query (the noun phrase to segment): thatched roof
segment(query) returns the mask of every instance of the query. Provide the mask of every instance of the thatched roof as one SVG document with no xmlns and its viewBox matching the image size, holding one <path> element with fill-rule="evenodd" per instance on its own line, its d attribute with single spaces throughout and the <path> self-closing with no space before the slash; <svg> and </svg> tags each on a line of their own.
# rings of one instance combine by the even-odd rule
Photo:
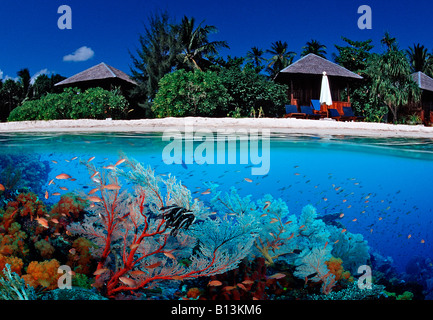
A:
<svg viewBox="0 0 433 320">
<path fill-rule="evenodd" d="M 422 72 L 420 71 L 418 72 L 416 72 L 411 75 L 413 79 L 418 85 L 420 89 L 433 92 L 433 79 Z"/>
<path fill-rule="evenodd" d="M 93 81 L 114 79 L 124 81 L 136 85 L 136 82 L 132 80 L 129 76 L 120 70 L 117 69 L 102 62 L 99 64 L 83 71 L 55 84 L 55 86 L 72 85 L 72 84 L 90 82 L 88 81 Z"/>
<path fill-rule="evenodd" d="M 314 54 L 310 53 L 282 70 L 277 74 L 276 79 L 280 77 L 291 75 L 318 75 L 322 76 L 324 71 L 330 76 L 355 79 L 363 79 L 360 75 L 354 73 L 345 68 L 327 60 Z"/>
</svg>

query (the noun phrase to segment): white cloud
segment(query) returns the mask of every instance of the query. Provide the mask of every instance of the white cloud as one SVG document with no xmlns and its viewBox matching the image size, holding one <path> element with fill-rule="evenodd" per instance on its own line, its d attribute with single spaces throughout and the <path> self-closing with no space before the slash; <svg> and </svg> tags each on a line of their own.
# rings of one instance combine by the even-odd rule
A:
<svg viewBox="0 0 433 320">
<path fill-rule="evenodd" d="M 86 46 L 83 46 L 78 49 L 73 53 L 65 56 L 63 57 L 63 61 L 69 61 L 78 62 L 85 61 L 91 59 L 94 55 L 94 51 L 90 48 Z"/>
<path fill-rule="evenodd" d="M 39 76 L 43 74 L 49 75 L 51 72 L 46 68 L 44 69 L 43 69 L 35 73 L 31 78 L 30 83 L 33 85 L 38 76 Z"/>
</svg>

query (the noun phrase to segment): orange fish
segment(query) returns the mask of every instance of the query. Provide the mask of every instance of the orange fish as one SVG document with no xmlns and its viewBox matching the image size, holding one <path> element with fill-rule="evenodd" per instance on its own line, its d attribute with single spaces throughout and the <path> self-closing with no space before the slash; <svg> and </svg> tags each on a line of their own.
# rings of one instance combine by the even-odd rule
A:
<svg viewBox="0 0 433 320">
<path fill-rule="evenodd" d="M 64 191 L 67 191 L 69 189 L 65 187 L 60 187 L 58 188 Z"/>
<path fill-rule="evenodd" d="M 100 173 L 97 171 L 95 173 L 91 175 L 90 179 L 92 179 L 97 175 Z"/>
<path fill-rule="evenodd" d="M 343 233 L 347 231 L 348 230 L 344 228 L 344 229 L 341 230 L 341 233 Z"/>
<path fill-rule="evenodd" d="M 49 198 L 49 194 L 47 190 L 45 192 L 45 199 L 48 199 Z"/>
<path fill-rule="evenodd" d="M 75 160 L 79 157 L 76 156 L 72 158 L 71 161 Z"/>
<path fill-rule="evenodd" d="M 411 238 L 411 234 L 410 233 L 407 237 L 409 240 Z"/>
<path fill-rule="evenodd" d="M 99 275 L 100 275 L 110 270 L 106 268 L 102 268 L 97 270 L 92 274 L 96 276 Z"/>
<path fill-rule="evenodd" d="M 357 220 L 357 218 L 355 218 L 351 221 L 356 222 Z"/>
<path fill-rule="evenodd" d="M 242 283 L 238 283 L 237 286 L 238 287 L 244 290 L 244 291 L 248 291 L 248 290 Z"/>
<path fill-rule="evenodd" d="M 99 190 L 99 188 L 95 188 L 91 190 L 90 190 L 88 194 L 90 195 L 93 194 Z"/>
<path fill-rule="evenodd" d="M 57 164 L 58 162 L 54 160 L 52 160 L 52 163 Z"/>
<path fill-rule="evenodd" d="M 136 282 L 132 279 L 125 277 L 119 277 L 119 280 L 126 285 L 130 287 L 132 287 L 136 286 Z"/>
<path fill-rule="evenodd" d="M 339 218 L 343 218 L 344 217 L 344 213 L 341 213 L 339 216 Z"/>
<path fill-rule="evenodd" d="M 131 250 L 133 250 L 139 247 L 140 244 L 138 243 L 134 243 L 136 244 L 132 244 L 130 247 Z"/>
<path fill-rule="evenodd" d="M 140 270 L 135 270 L 128 273 L 133 276 L 138 276 L 146 274 L 147 273 Z"/>
<path fill-rule="evenodd" d="M 251 183 L 252 183 L 252 180 L 248 178 L 244 178 L 245 181 Z"/>
<path fill-rule="evenodd" d="M 271 202 L 269 201 L 264 202 L 266 203 L 264 207 L 263 206 L 263 210 L 265 210 L 270 206 Z"/>
<path fill-rule="evenodd" d="M 293 238 L 294 234 L 293 232 L 290 237 L 287 239 L 289 240 Z"/>
<path fill-rule="evenodd" d="M 205 191 L 200 194 L 205 195 L 212 193 L 209 191 Z"/>
<path fill-rule="evenodd" d="M 272 218 L 270 222 L 270 223 L 274 223 L 280 221 L 276 218 Z"/>
<path fill-rule="evenodd" d="M 58 175 L 57 174 L 56 179 L 62 180 L 60 179 L 67 179 L 71 178 L 71 176 L 67 174 L 63 173 Z"/>
<path fill-rule="evenodd" d="M 115 166 L 117 166 L 125 162 L 127 160 L 125 159 L 121 159 L 117 161 L 114 165 Z"/>
<path fill-rule="evenodd" d="M 300 230 L 306 227 L 305 225 L 301 225 L 299 228 L 299 230 Z"/>
<path fill-rule="evenodd" d="M 324 247 L 325 250 L 328 244 L 328 241 L 326 241 Z"/>
<path fill-rule="evenodd" d="M 36 218 L 36 221 L 42 226 L 46 228 L 48 228 L 48 221 L 44 218 Z"/>
<path fill-rule="evenodd" d="M 423 239 L 419 242 L 423 244 L 425 243 L 425 240 Z"/>
<path fill-rule="evenodd" d="M 164 252 L 164 255 L 169 258 L 175 260 L 176 260 L 175 256 L 171 253 L 167 252 Z"/>
<path fill-rule="evenodd" d="M 50 220 L 52 221 L 52 222 L 56 224 L 60 223 L 59 222 L 56 218 L 54 218 Z"/>
<path fill-rule="evenodd" d="M 106 185 L 102 188 L 109 190 L 119 190 L 121 187 L 115 184 L 108 184 L 110 185 Z"/>
<path fill-rule="evenodd" d="M 93 156 L 90 158 L 89 158 L 87 162 L 90 162 L 96 158 Z"/>
<path fill-rule="evenodd" d="M 54 183 L 54 179 L 50 180 L 50 181 L 48 185 L 50 185 Z"/>
<path fill-rule="evenodd" d="M 55 192 L 51 194 L 54 196 L 58 196 L 62 195 L 58 192 Z"/>
<path fill-rule="evenodd" d="M 160 262 L 157 262 L 153 264 L 145 266 L 145 268 L 151 269 L 159 267 L 162 263 L 163 262 L 158 261 Z"/>
<path fill-rule="evenodd" d="M 286 277 L 286 275 L 282 273 L 276 273 L 272 275 L 268 278 L 271 279 L 281 279 L 285 277 Z"/>
<path fill-rule="evenodd" d="M 104 169 L 113 170 L 115 169 L 115 166 L 113 165 L 108 165 L 110 166 L 105 166 L 103 167 Z"/>
<path fill-rule="evenodd" d="M 104 201 L 100 198 L 96 196 L 91 196 L 87 198 L 89 199 L 88 200 L 92 201 L 93 202 L 100 202 Z"/>
<path fill-rule="evenodd" d="M 254 283 L 254 281 L 249 279 L 248 279 L 241 282 L 245 285 L 255 284 Z"/>
<path fill-rule="evenodd" d="M 0 184 L 0 191 L 5 191 L 5 189 L 4 185 Z"/>
<path fill-rule="evenodd" d="M 222 282 L 217 280 L 213 280 L 209 282 L 208 285 L 209 286 L 221 286 L 222 284 Z"/>
</svg>

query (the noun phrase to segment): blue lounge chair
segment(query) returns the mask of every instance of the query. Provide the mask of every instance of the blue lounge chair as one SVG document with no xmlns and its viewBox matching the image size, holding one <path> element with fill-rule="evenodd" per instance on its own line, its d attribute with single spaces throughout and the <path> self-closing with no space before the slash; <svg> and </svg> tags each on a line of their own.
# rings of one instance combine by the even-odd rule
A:
<svg viewBox="0 0 433 320">
<path fill-rule="evenodd" d="M 319 100 L 313 100 L 312 98 L 311 102 L 312 106 L 313 106 L 314 110 L 319 111 L 321 110 L 321 105 Z"/>
<path fill-rule="evenodd" d="M 349 121 L 354 120 L 353 117 L 342 115 L 338 112 L 338 110 L 333 108 L 329 108 L 328 110 L 330 118 L 335 119 L 338 121 Z"/>
<path fill-rule="evenodd" d="M 313 107 L 309 106 L 300 106 L 301 112 L 305 114 L 306 114 L 306 118 L 311 119 L 320 119 L 322 116 L 319 114 L 314 114 Z"/>
<path fill-rule="evenodd" d="M 306 114 L 302 113 L 299 112 L 297 106 L 295 105 L 285 105 L 286 115 L 285 113 L 284 118 L 292 117 L 297 118 L 306 118 Z"/>
<path fill-rule="evenodd" d="M 356 116 L 353 112 L 352 108 L 350 107 L 343 107 L 344 116 L 351 117 L 354 121 L 359 120 L 363 120 L 366 118 L 363 116 Z"/>
</svg>

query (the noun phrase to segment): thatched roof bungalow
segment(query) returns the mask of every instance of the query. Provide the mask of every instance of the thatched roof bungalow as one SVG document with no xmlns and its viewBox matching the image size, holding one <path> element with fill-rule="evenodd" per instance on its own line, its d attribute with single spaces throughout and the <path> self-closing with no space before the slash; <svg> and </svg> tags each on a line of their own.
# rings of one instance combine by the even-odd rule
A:
<svg viewBox="0 0 433 320">
<path fill-rule="evenodd" d="M 324 71 L 326 72 L 330 83 L 331 93 L 333 101 L 341 101 L 341 92 L 347 88 L 352 81 L 362 80 L 361 76 L 352 72 L 345 68 L 316 55 L 311 53 L 303 57 L 279 72 L 274 80 L 279 83 L 283 83 L 289 85 L 289 93 L 292 104 L 309 106 L 312 99 L 319 99 L 322 77 Z"/>
<path fill-rule="evenodd" d="M 421 118 L 425 124 L 433 123 L 433 79 L 424 73 L 420 71 L 412 74 L 412 78 L 417 84 L 421 90 L 421 98 L 420 102 L 414 106 L 409 106 L 408 113 L 421 113 Z"/>
<path fill-rule="evenodd" d="M 134 81 L 126 74 L 122 71 L 106 64 L 102 62 L 99 64 L 83 71 L 55 84 L 55 86 L 59 88 L 70 87 L 77 87 L 83 90 L 93 87 L 101 87 L 107 90 L 110 90 L 116 87 L 120 87 L 123 90 L 129 90 L 138 84 Z"/>
</svg>

